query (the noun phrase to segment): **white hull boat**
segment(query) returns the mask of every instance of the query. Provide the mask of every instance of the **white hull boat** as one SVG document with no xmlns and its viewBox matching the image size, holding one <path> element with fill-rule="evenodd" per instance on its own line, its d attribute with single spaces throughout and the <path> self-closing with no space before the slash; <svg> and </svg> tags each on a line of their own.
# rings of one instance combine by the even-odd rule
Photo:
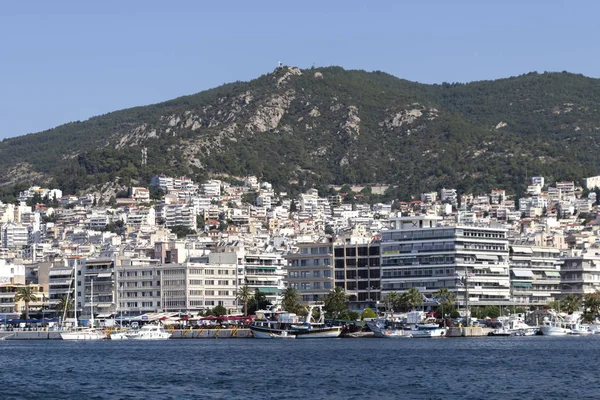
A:
<svg viewBox="0 0 600 400">
<path fill-rule="evenodd" d="M 132 340 L 163 340 L 171 338 L 171 333 L 165 331 L 161 326 L 155 325 L 144 325 L 140 330 L 126 334 L 127 339 Z"/>
<path fill-rule="evenodd" d="M 107 338 L 106 333 L 100 330 L 96 329 L 81 329 L 83 330 L 78 330 L 65 332 L 61 332 L 60 335 L 62 340 L 102 340 Z"/>
</svg>

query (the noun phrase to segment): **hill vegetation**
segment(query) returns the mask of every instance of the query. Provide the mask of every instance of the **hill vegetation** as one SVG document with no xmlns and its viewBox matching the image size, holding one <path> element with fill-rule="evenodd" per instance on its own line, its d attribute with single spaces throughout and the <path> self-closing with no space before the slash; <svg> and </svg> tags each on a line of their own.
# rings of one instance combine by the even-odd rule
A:
<svg viewBox="0 0 600 400">
<path fill-rule="evenodd" d="M 238 178 L 253 174 L 291 192 L 333 184 L 387 183 L 392 185 L 388 196 L 407 199 L 426 190 L 454 187 L 463 192 L 481 192 L 500 187 L 517 194 L 524 190 L 529 175 L 542 174 L 549 180 L 576 179 L 600 173 L 597 152 L 600 140 L 600 80 L 568 73 L 531 73 L 506 79 L 459 84 L 426 85 L 399 79 L 383 72 L 348 71 L 338 67 L 303 69 L 284 67 L 249 82 L 237 82 L 196 94 L 149 106 L 132 108 L 66 124 L 44 132 L 3 140 L 0 144 L 0 198 L 11 201 L 19 191 L 31 184 L 60 187 L 66 194 L 99 189 L 109 183 L 147 185 L 154 174 L 187 175 L 199 181 L 213 176 Z M 141 164 L 141 148 L 147 148 L 148 165 Z"/>
</svg>

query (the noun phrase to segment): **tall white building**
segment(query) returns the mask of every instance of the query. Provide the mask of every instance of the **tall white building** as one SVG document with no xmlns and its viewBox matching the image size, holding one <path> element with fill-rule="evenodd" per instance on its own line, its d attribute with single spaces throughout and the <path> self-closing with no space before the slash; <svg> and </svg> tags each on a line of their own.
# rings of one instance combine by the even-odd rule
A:
<svg viewBox="0 0 600 400">
<path fill-rule="evenodd" d="M 510 296 L 508 265 L 508 243 L 505 230 L 470 226 L 438 226 L 439 217 L 430 216 L 392 218 L 390 228 L 382 231 L 381 254 L 381 276 L 382 298 L 391 291 L 403 292 L 411 288 L 416 288 L 428 297 L 441 288 L 446 288 L 457 294 L 457 304 L 464 307 L 467 301 L 472 305 L 496 305 L 509 304 Z"/>
</svg>

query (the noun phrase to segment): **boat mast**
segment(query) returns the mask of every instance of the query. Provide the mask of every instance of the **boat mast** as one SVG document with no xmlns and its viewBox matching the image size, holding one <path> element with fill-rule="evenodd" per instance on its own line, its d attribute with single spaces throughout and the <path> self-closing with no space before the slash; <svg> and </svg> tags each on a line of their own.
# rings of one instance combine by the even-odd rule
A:
<svg viewBox="0 0 600 400">
<path fill-rule="evenodd" d="M 74 260 L 74 268 L 73 272 L 74 276 L 74 289 L 75 287 L 74 294 L 74 326 L 76 327 L 78 326 L 77 313 L 77 305 L 78 307 L 77 298 L 77 275 L 78 261 L 76 257 Z"/>
<path fill-rule="evenodd" d="M 94 325 L 94 321 L 93 302 L 93 279 L 91 279 L 91 290 L 90 303 L 91 321 L 91 326 L 93 329 Z"/>
</svg>

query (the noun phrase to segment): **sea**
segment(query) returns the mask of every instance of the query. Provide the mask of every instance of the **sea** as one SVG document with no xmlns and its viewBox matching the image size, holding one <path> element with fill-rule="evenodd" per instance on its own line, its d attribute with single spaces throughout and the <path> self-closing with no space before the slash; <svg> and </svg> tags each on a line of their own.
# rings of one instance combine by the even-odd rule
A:
<svg viewBox="0 0 600 400">
<path fill-rule="evenodd" d="M 277 339 L 269 340 L 247 339 L 214 339 L 147 341 L 0 341 L 0 399 L 307 399 L 600 399 L 600 335 L 589 337 L 497 337 L 429 339 Z"/>
</svg>

